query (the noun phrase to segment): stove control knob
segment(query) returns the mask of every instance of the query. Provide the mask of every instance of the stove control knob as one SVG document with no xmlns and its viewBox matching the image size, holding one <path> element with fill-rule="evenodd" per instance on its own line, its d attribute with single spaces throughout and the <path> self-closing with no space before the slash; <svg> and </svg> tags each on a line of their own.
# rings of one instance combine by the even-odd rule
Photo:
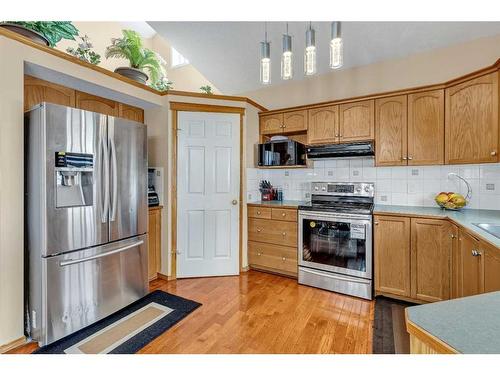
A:
<svg viewBox="0 0 500 375">
<path fill-rule="evenodd" d="M 322 186 L 322 191 L 326 191 L 326 187 L 324 186 Z"/>
<path fill-rule="evenodd" d="M 369 186 L 365 186 L 364 190 L 367 194 L 370 190 L 370 187 Z"/>
<path fill-rule="evenodd" d="M 360 193 L 362 189 L 360 188 L 362 187 L 357 186 L 359 187 L 356 187 L 355 191 L 358 193 Z"/>
<path fill-rule="evenodd" d="M 316 186 L 314 187 L 315 191 L 318 191 L 320 189 L 318 188 L 320 187 Z"/>
</svg>

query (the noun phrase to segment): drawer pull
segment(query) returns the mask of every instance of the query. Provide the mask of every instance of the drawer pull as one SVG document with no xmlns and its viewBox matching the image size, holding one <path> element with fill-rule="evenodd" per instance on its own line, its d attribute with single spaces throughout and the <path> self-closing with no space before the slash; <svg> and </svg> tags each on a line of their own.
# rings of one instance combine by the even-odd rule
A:
<svg viewBox="0 0 500 375">
<path fill-rule="evenodd" d="M 285 217 L 286 215 L 286 213 L 282 213 L 282 217 Z"/>
<path fill-rule="evenodd" d="M 282 261 L 286 261 L 286 258 L 284 257 L 283 256 Z"/>
<path fill-rule="evenodd" d="M 263 254 L 261 252 L 257 252 L 257 255 L 260 256 Z"/>
<path fill-rule="evenodd" d="M 261 211 L 257 211 L 257 215 L 261 215 Z"/>
</svg>

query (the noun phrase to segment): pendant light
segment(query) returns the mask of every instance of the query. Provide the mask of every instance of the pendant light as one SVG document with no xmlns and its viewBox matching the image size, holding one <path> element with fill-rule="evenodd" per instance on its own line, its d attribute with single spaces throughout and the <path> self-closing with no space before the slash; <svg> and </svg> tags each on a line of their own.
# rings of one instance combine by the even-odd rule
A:
<svg viewBox="0 0 500 375">
<path fill-rule="evenodd" d="M 304 56 L 304 71 L 305 75 L 314 75 L 316 72 L 316 54 L 315 35 L 315 31 L 312 27 L 311 21 L 309 27 L 306 32 L 306 44 Z"/>
<path fill-rule="evenodd" d="M 263 84 L 271 84 L 271 70 L 270 47 L 270 43 L 267 39 L 267 21 L 265 24 L 265 41 L 260 43 L 261 50 L 260 71 L 260 82 Z"/>
<path fill-rule="evenodd" d="M 331 30 L 330 53 L 330 68 L 335 69 L 340 68 L 343 64 L 343 43 L 341 33 L 341 24 L 339 21 L 331 22 Z"/>
<path fill-rule="evenodd" d="M 286 23 L 286 32 L 283 36 L 282 44 L 283 50 L 281 61 L 281 76 L 283 80 L 288 80 L 293 78 L 293 70 L 292 47 L 292 37 L 288 33 L 288 23 Z"/>
</svg>

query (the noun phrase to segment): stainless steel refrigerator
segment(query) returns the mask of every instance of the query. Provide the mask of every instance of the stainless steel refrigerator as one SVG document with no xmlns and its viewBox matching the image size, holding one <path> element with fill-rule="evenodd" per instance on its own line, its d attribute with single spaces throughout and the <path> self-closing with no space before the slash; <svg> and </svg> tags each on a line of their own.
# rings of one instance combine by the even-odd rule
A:
<svg viewBox="0 0 500 375">
<path fill-rule="evenodd" d="M 95 322 L 144 296 L 148 291 L 147 264 L 147 132 L 144 124 L 86 111 L 53 104 L 42 103 L 25 114 L 25 186 L 26 320 L 26 332 L 42 346 L 48 344 Z"/>
</svg>

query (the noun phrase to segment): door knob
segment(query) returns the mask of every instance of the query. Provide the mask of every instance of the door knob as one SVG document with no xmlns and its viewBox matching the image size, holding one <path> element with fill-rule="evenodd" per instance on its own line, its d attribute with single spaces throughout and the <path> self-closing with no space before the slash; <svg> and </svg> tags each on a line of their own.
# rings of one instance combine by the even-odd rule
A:
<svg viewBox="0 0 500 375">
<path fill-rule="evenodd" d="M 231 203 L 233 204 L 231 205 L 235 205 L 239 202 L 235 199 L 234 200 L 233 199 Z M 261 212 L 257 213 L 260 214 L 260 213 Z"/>
</svg>

